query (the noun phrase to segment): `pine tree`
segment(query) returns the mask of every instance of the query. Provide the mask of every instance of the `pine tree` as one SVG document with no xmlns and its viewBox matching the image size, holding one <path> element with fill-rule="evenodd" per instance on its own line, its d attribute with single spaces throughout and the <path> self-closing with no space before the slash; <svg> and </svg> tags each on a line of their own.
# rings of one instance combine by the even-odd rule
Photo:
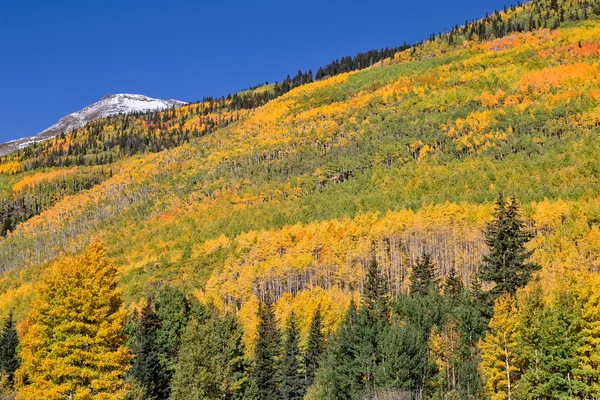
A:
<svg viewBox="0 0 600 400">
<path fill-rule="evenodd" d="M 265 303 L 260 303 L 258 312 L 259 320 L 257 336 L 255 345 L 254 364 L 252 371 L 251 377 L 256 388 L 258 400 L 273 400 L 279 399 L 279 388 L 278 365 L 277 358 L 279 354 L 280 344 L 280 335 L 277 326 L 272 302 L 268 301 Z"/>
<path fill-rule="evenodd" d="M 301 374 L 299 360 L 300 356 L 299 345 L 299 334 L 296 326 L 294 313 L 292 312 L 289 317 L 288 324 L 285 337 L 283 354 L 281 361 L 281 398 L 284 400 L 299 400 L 303 398 L 305 390 L 304 381 Z"/>
<path fill-rule="evenodd" d="M 306 385 L 307 388 L 312 385 L 319 367 L 323 353 L 325 349 L 324 337 L 322 332 L 323 328 L 320 307 L 318 307 L 315 312 L 312 319 L 309 331 L 306 353 L 304 357 L 304 362 Z"/>
<path fill-rule="evenodd" d="M 428 254 L 423 254 L 421 258 L 417 260 L 417 262 L 413 268 L 411 276 L 411 283 L 410 290 L 411 294 L 420 295 L 424 295 L 428 294 L 432 291 L 437 291 L 439 288 L 436 268 L 430 255 Z"/>
<path fill-rule="evenodd" d="M 458 304 L 452 312 L 455 317 L 457 322 L 457 327 L 460 337 L 460 346 L 458 352 L 459 357 L 458 376 L 458 389 L 460 398 L 478 398 L 481 394 L 483 385 L 479 371 L 480 355 L 477 346 L 480 340 L 485 333 L 487 326 L 487 320 L 482 316 L 480 307 L 471 293 L 465 291 L 460 296 Z"/>
<path fill-rule="evenodd" d="M 19 343 L 19 341 L 13 317 L 12 310 L 5 319 L 0 336 L 0 372 L 4 372 L 7 376 L 10 383 L 12 383 L 15 372 L 19 366 L 19 359 L 17 354 L 17 350 Z"/>
<path fill-rule="evenodd" d="M 480 277 L 482 281 L 495 284 L 490 293 L 492 302 L 504 293 L 515 294 L 518 288 L 524 287 L 531 279 L 535 271 L 539 270 L 539 266 L 528 261 L 532 253 L 525 248 L 525 244 L 531 239 L 531 235 L 525 231 L 525 225 L 519 215 L 519 206 L 514 196 L 508 204 L 501 193 L 497 200 L 494 215 L 494 220 L 488 224 L 485 233 L 485 240 L 489 250 L 489 254 L 485 255 L 480 270 Z"/>
<path fill-rule="evenodd" d="M 390 309 L 389 299 L 386 279 L 379 269 L 378 264 L 374 257 L 368 268 L 366 280 L 362 296 L 362 306 L 356 319 L 357 339 L 354 345 L 354 349 L 358 363 L 362 372 L 362 380 L 367 391 L 371 391 L 374 389 L 377 365 L 381 359 L 381 355 L 378 351 L 378 337 L 389 323 Z"/>
<path fill-rule="evenodd" d="M 382 361 L 377 365 L 376 382 L 377 386 L 402 390 L 408 393 L 420 393 L 422 398 L 427 386 L 435 371 L 435 364 L 430 360 L 427 340 L 424 332 L 415 325 L 399 320 L 394 320 L 382 330 L 378 344 L 378 351 L 382 356 Z M 406 398 L 414 398 L 407 395 Z"/>
<path fill-rule="evenodd" d="M 386 307 L 387 303 L 387 298 L 388 292 L 387 283 L 382 273 L 380 273 L 378 264 L 374 256 L 368 267 L 367 273 L 362 295 L 362 308 L 370 312 L 382 313 L 381 307 Z"/>
<path fill-rule="evenodd" d="M 160 322 L 160 326 L 156 333 L 156 339 L 159 350 L 159 357 L 161 362 L 164 366 L 170 382 L 177 359 L 178 353 L 181 343 L 181 336 L 190 318 L 191 306 L 184 293 L 176 288 L 167 286 L 162 288 L 158 293 L 154 304 L 156 314 Z"/>
<path fill-rule="evenodd" d="M 463 290 L 463 283 L 461 278 L 456 272 L 456 268 L 452 267 L 446 278 L 444 289 L 444 293 L 446 296 L 450 296 L 456 300 L 461 294 Z"/>
<path fill-rule="evenodd" d="M 193 318 L 185 328 L 172 385 L 172 392 L 171 399 L 176 400 L 209 399 L 232 399 L 239 398 L 244 391 L 245 383 L 247 379 L 246 374 L 243 347 L 241 343 L 242 333 L 241 327 L 234 315 L 228 314 L 224 316 L 220 316 L 214 311 L 212 316 L 203 322 L 199 322 L 197 318 Z"/>
<path fill-rule="evenodd" d="M 139 318 L 137 322 L 132 345 L 132 351 L 135 356 L 133 360 L 131 369 L 129 373 L 139 385 L 143 388 L 146 399 L 168 399 L 169 375 L 160 359 L 160 350 L 157 340 L 157 334 L 161 326 L 160 321 L 155 311 L 152 298 L 148 298 L 141 311 Z"/>
<path fill-rule="evenodd" d="M 62 257 L 55 261 L 45 274 L 33 301 L 29 318 L 32 323 L 22 341 L 21 357 L 22 363 L 15 376 L 19 400 L 36 399 L 56 400 L 68 398 L 81 399 L 122 399 L 129 388 L 122 380 L 131 359 L 130 351 L 124 346 L 125 337 L 122 333 L 125 314 L 121 308 L 122 301 L 117 287 L 117 270 L 105 257 L 101 245 L 94 243 L 79 255 L 71 257 Z"/>
<path fill-rule="evenodd" d="M 356 354 L 356 345 L 359 339 L 358 325 L 357 323 L 358 315 L 355 303 L 351 302 L 350 306 L 345 315 L 343 322 L 331 338 L 322 362 L 322 366 L 318 371 L 314 386 L 311 391 L 315 398 L 332 400 L 339 399 L 352 399 L 364 389 L 363 372 L 360 363 L 357 359 Z"/>
</svg>

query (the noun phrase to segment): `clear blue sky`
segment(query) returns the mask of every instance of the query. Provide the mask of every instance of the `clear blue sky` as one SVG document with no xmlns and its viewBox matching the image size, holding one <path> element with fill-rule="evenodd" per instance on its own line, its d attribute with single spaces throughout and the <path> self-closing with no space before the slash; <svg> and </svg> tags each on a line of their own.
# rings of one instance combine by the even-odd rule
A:
<svg viewBox="0 0 600 400">
<path fill-rule="evenodd" d="M 343 0 L 300 1 L 294 0 L 204 0 L 198 1 L 76 0 L 6 0 L 0 7 L 0 142 L 19 137 L 33 135 L 54 123 L 61 117 L 98 100 L 107 93 L 139 93 L 154 97 L 194 101 L 206 96 L 219 96 L 267 81 L 282 80 L 288 73 L 317 68 L 335 58 L 374 48 L 390 47 L 425 39 L 430 33 L 441 31 L 501 8 L 507 2 L 499 0 L 453 0 L 404 1 L 378 0 L 367 1 Z"/>
</svg>

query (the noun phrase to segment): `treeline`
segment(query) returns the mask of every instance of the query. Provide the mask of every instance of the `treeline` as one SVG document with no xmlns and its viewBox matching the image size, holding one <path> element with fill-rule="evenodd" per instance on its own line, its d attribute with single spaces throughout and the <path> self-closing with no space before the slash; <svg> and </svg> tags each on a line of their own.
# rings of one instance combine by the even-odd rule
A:
<svg viewBox="0 0 600 400">
<path fill-rule="evenodd" d="M 472 40 L 476 38 L 481 41 L 499 38 L 518 32 L 530 32 L 537 29 L 558 29 L 564 22 L 584 20 L 595 15 L 600 15 L 600 1 L 596 0 L 575 1 L 569 0 L 533 0 L 524 4 L 519 3 L 508 8 L 505 6 L 503 10 L 488 14 L 483 19 L 472 21 L 466 21 L 462 27 L 456 26 L 448 33 L 442 34 L 432 34 L 429 39 L 433 41 L 437 38 L 444 39 L 450 44 L 459 44 L 466 40 Z"/>
<path fill-rule="evenodd" d="M 84 190 L 87 190 L 104 181 L 112 175 L 112 169 L 98 169 L 68 174 L 49 180 L 38 182 L 32 185 L 28 185 L 8 196 L 0 196 L 0 237 L 6 236 L 9 231 L 13 231 L 19 223 L 23 222 L 51 207 L 66 196 L 76 194 Z"/>
<path fill-rule="evenodd" d="M 317 80 L 336 75 L 366 68 L 373 65 L 378 62 L 387 58 L 393 57 L 397 53 L 408 49 L 412 47 L 405 42 L 402 46 L 391 48 L 375 49 L 359 53 L 353 57 L 351 56 L 346 56 L 336 60 L 318 69 L 316 76 Z"/>
</svg>

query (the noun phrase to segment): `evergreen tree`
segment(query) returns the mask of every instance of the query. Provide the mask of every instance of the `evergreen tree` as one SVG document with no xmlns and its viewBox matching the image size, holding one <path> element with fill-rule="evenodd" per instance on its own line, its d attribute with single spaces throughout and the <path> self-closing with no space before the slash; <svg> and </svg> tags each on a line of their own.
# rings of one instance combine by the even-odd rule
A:
<svg viewBox="0 0 600 400">
<path fill-rule="evenodd" d="M 496 208 L 494 214 L 494 220 L 488 224 L 485 233 L 485 240 L 490 252 L 483 257 L 483 261 L 480 271 L 480 277 L 482 281 L 495 284 L 490 293 L 492 302 L 504 293 L 515 294 L 518 288 L 524 287 L 531 279 L 533 275 L 540 267 L 527 261 L 532 253 L 525 248 L 525 244 L 531 239 L 531 235 L 525 231 L 525 225 L 519 215 L 518 204 L 514 196 L 508 204 L 501 193 L 496 201 Z"/>
<path fill-rule="evenodd" d="M 378 345 L 378 351 L 382 356 L 382 360 L 377 367 L 376 381 L 377 387 L 382 387 L 398 389 L 406 392 L 419 394 L 422 399 L 427 386 L 435 371 L 435 364 L 430 360 L 427 339 L 422 330 L 413 324 L 407 323 L 400 320 L 395 320 L 382 331 Z"/>
<path fill-rule="evenodd" d="M 308 387 L 312 385 L 319 367 L 323 353 L 325 349 L 324 337 L 322 332 L 323 328 L 320 307 L 318 307 L 315 312 L 312 319 L 309 331 L 306 353 L 304 357 L 304 362 L 306 385 Z"/>
<path fill-rule="evenodd" d="M 358 313 L 356 321 L 357 335 L 357 340 L 355 343 L 355 354 L 363 376 L 362 380 L 365 386 L 365 391 L 373 391 L 376 382 L 375 378 L 377 366 L 381 359 L 381 355 L 378 351 L 378 345 L 379 335 L 389 323 L 389 319 L 390 311 L 387 284 L 385 277 L 379 270 L 378 264 L 374 256 L 372 261 L 369 265 L 362 295 L 362 306 Z"/>
<path fill-rule="evenodd" d="M 429 294 L 432 290 L 438 291 L 438 281 L 436 268 L 430 255 L 428 254 L 423 254 L 421 258 L 416 261 L 418 262 L 414 265 L 411 278 L 410 294 L 423 295 Z"/>
<path fill-rule="evenodd" d="M 278 365 L 277 358 L 279 354 L 280 344 L 280 335 L 277 326 L 273 306 L 270 300 L 265 303 L 260 302 L 258 313 L 259 321 L 257 331 L 257 336 L 255 345 L 254 366 L 252 370 L 251 377 L 256 388 L 257 400 L 274 400 L 279 399 L 279 386 Z"/>
<path fill-rule="evenodd" d="M 344 319 L 336 332 L 332 336 L 326 351 L 322 362 L 322 366 L 318 371 L 314 387 L 311 391 L 316 398 L 331 400 L 342 399 L 351 399 L 356 398 L 363 389 L 364 385 L 362 369 L 356 355 L 356 344 L 359 340 L 358 323 L 357 325 L 358 314 L 354 302 L 351 302 L 350 306 L 345 315 Z"/>
<path fill-rule="evenodd" d="M 19 343 L 19 341 L 13 317 L 12 310 L 5 319 L 0 336 L 0 372 L 4 372 L 7 376 L 10 383 L 12 383 L 15 372 L 19 366 L 19 359 L 17 354 L 17 350 Z"/>
<path fill-rule="evenodd" d="M 132 363 L 130 374 L 134 379 L 144 390 L 144 397 L 148 399 L 164 399 L 168 398 L 169 381 L 169 375 L 164 365 L 160 359 L 160 350 L 157 340 L 157 333 L 161 327 L 160 322 L 154 308 L 152 299 L 148 298 L 142 309 L 138 320 L 136 326 L 132 347 L 132 351 L 135 356 Z"/>
<path fill-rule="evenodd" d="M 299 345 L 299 333 L 296 326 L 294 313 L 292 312 L 289 319 L 285 337 L 283 354 L 281 361 L 281 398 L 284 400 L 299 400 L 303 398 L 305 390 L 304 381 L 301 374 L 299 360 L 300 356 Z"/>
<path fill-rule="evenodd" d="M 464 291 L 459 298 L 459 302 L 453 311 L 457 324 L 458 332 L 460 336 L 460 345 L 458 351 L 459 360 L 458 371 L 458 390 L 461 398 L 477 398 L 481 393 L 483 386 L 479 372 L 480 356 L 477 345 L 485 333 L 487 325 L 487 320 L 481 315 L 481 309 L 472 293 Z"/>
<path fill-rule="evenodd" d="M 242 334 L 241 326 L 234 315 L 228 314 L 220 317 L 215 310 L 211 317 L 201 323 L 196 317 L 189 322 L 183 333 L 181 346 L 173 380 L 171 398 L 175 400 L 214 399 L 235 399 L 241 397 L 247 379 L 246 374 L 243 347 L 241 342 Z"/>
<path fill-rule="evenodd" d="M 122 332 L 125 313 L 121 308 L 122 300 L 117 287 L 117 270 L 108 260 L 99 244 L 94 243 L 79 255 L 72 257 L 61 257 L 51 266 L 44 276 L 31 307 L 30 319 L 32 323 L 22 341 L 20 354 L 22 363 L 15 375 L 19 400 L 32 399 L 58 400 L 67 398 L 78 399 L 122 399 L 129 388 L 122 380 L 131 358 L 130 352 L 124 345 L 125 338 Z"/>
<path fill-rule="evenodd" d="M 190 318 L 191 306 L 183 292 L 170 286 L 162 287 L 158 293 L 154 304 L 156 315 L 160 323 L 159 327 L 156 333 L 156 340 L 159 351 L 159 358 L 165 369 L 170 382 L 177 359 L 178 353 L 181 343 L 181 336 Z"/>
<path fill-rule="evenodd" d="M 369 313 L 373 313 L 380 314 L 385 311 L 383 308 L 387 307 L 388 293 L 387 283 L 385 277 L 380 273 L 378 264 L 374 256 L 367 269 L 367 273 L 362 295 L 362 308 Z"/>
<path fill-rule="evenodd" d="M 461 278 L 456 272 L 456 268 L 452 267 L 446 278 L 444 289 L 444 294 L 451 297 L 455 299 L 459 298 L 463 290 L 463 283 Z"/>
</svg>

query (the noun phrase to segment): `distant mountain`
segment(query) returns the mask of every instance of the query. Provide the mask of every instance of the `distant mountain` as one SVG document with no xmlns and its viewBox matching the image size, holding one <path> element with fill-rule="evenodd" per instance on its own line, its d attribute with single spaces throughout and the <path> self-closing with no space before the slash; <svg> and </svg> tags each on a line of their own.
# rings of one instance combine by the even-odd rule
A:
<svg viewBox="0 0 600 400">
<path fill-rule="evenodd" d="M 187 103 L 181 101 L 172 99 L 166 100 L 157 99 L 137 94 L 110 94 L 105 96 L 99 101 L 62 118 L 55 124 L 34 136 L 22 138 L 0 144 L 0 156 L 7 154 L 18 149 L 23 148 L 32 143 L 49 139 L 61 134 L 70 132 L 72 129 L 77 128 L 95 120 L 113 115 L 166 109 L 175 106 L 180 106 Z"/>
</svg>

